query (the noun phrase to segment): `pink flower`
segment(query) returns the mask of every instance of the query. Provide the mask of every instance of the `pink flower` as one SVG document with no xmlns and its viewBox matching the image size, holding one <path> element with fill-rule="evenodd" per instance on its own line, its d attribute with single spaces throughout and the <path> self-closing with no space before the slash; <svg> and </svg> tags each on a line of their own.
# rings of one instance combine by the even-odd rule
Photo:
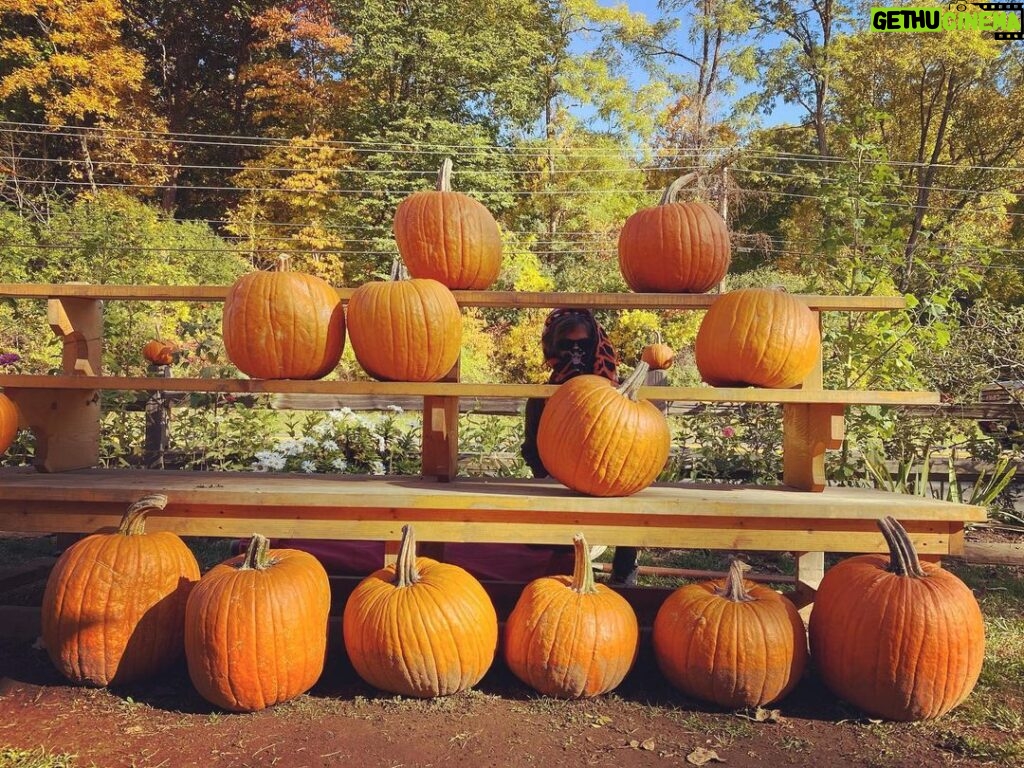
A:
<svg viewBox="0 0 1024 768">
<path fill-rule="evenodd" d="M 731 438 L 735 436 L 735 430 L 731 427 L 726 426 L 722 430 L 722 435 L 727 438 Z"/>
</svg>

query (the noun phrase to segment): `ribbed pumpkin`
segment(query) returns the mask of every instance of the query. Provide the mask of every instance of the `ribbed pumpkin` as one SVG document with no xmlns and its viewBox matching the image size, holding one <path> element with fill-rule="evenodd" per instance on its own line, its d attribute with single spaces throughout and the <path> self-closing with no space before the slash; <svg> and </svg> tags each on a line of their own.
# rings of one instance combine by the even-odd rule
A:
<svg viewBox="0 0 1024 768">
<path fill-rule="evenodd" d="M 411 526 L 404 526 L 396 564 L 376 571 L 359 583 L 348 599 L 343 613 L 343 638 L 350 661 L 361 678 L 376 688 L 401 695 L 425 698 L 453 694 L 470 688 L 482 678 L 492 664 L 496 651 L 498 627 L 495 609 L 483 587 L 472 575 L 460 567 L 416 556 L 414 535 Z"/>
<path fill-rule="evenodd" d="M 407 279 L 367 282 L 355 290 L 348 303 L 348 327 L 353 350 L 359 363 L 367 373 L 380 380 L 429 382 L 443 378 L 457 362 L 461 350 L 462 322 L 460 309 L 452 293 L 435 279 Z"/>
<path fill-rule="evenodd" d="M 672 367 L 674 363 L 674 350 L 668 345 L 661 342 L 656 342 L 644 346 L 641 352 L 641 360 L 647 363 L 651 370 L 666 370 Z"/>
<path fill-rule="evenodd" d="M 638 292 L 664 292 L 703 293 L 718 284 L 728 272 L 731 258 L 729 235 L 726 223 L 714 208 L 702 202 L 681 202 L 677 200 L 679 192 L 692 177 L 688 175 L 675 180 L 665 191 L 659 205 L 639 210 L 628 217 L 620 231 L 618 242 L 618 256 L 621 273 L 631 289 Z"/>
<path fill-rule="evenodd" d="M 154 339 L 147 342 L 143 348 L 143 356 L 147 361 L 153 365 L 170 365 L 173 361 L 176 348 L 172 343 L 162 340 Z"/>
<path fill-rule="evenodd" d="M 653 647 L 658 666 L 670 683 L 689 696 L 730 708 L 759 707 L 781 699 L 795 687 L 804 672 L 807 660 L 807 640 L 803 622 L 792 602 L 768 588 L 743 579 L 747 566 L 737 560 L 732 563 L 727 579 L 683 586 L 672 593 L 659 608 L 652 630 Z"/>
<path fill-rule="evenodd" d="M 436 190 L 420 191 L 403 200 L 397 208 L 394 221 L 394 233 L 399 252 L 413 277 L 435 279 L 451 289 L 487 289 L 493 284 L 500 271 L 502 255 L 502 244 L 497 224 L 485 205 L 464 194 L 451 191 L 452 160 L 445 159 L 438 175 Z"/>
<path fill-rule="evenodd" d="M 665 416 L 649 401 L 638 401 L 636 397 L 649 369 L 647 363 L 640 361 L 629 378 L 617 388 L 604 377 L 589 374 L 577 376 L 560 385 L 554 395 L 549 398 L 540 421 L 537 443 L 541 459 L 552 477 L 575 491 L 596 496 L 627 496 L 649 486 L 665 466 L 670 450 L 670 432 Z"/>
<path fill-rule="evenodd" d="M 7 395 L 0 393 L 0 453 L 6 452 L 13 442 L 17 434 L 19 423 L 19 411 L 15 403 Z"/>
<path fill-rule="evenodd" d="M 224 301 L 222 329 L 223 340 L 228 357 L 241 371 L 254 378 L 269 379 L 318 379 L 333 370 L 339 361 L 345 343 L 345 323 L 343 307 L 336 290 L 322 278 L 288 270 L 282 261 L 281 269 L 272 272 L 260 271 L 242 275 L 231 287 Z"/>
<path fill-rule="evenodd" d="M 320 562 L 308 552 L 291 549 L 270 549 L 267 537 L 257 534 L 251 538 L 246 553 L 219 564 L 206 573 L 189 596 L 186 613 L 185 649 L 191 681 L 203 698 L 224 709 L 235 711 L 256 711 L 291 699 L 311 689 L 322 673 L 325 660 L 330 602 L 329 577 Z"/>
<path fill-rule="evenodd" d="M 600 695 L 616 688 L 632 668 L 638 652 L 639 638 L 638 622 L 632 607 L 623 597 L 603 584 L 595 584 L 589 549 L 582 534 L 574 536 L 575 563 L 573 575 L 537 578 L 525 587 L 506 623 L 504 654 L 509 669 L 521 680 L 542 694 L 562 698 L 584 698 Z"/>
<path fill-rule="evenodd" d="M 41 609 L 42 637 L 48 653 L 56 668 L 72 682 L 97 686 L 118 685 L 143 680 L 162 671 L 182 656 L 186 599 L 200 575 L 198 563 L 190 550 L 178 536 L 170 532 L 145 533 L 146 516 L 151 509 L 162 509 L 168 501 L 165 495 L 150 495 L 130 505 L 115 533 L 95 533 L 72 544 L 59 558 L 48 578 Z"/>
<path fill-rule="evenodd" d="M 832 693 L 872 715 L 901 722 L 938 718 L 965 700 L 978 680 L 984 656 L 984 626 L 981 611 L 971 590 L 954 575 L 935 564 L 920 561 L 907 533 L 897 521 L 889 517 L 879 523 L 890 552 L 889 557 L 875 553 L 845 559 L 828 570 L 819 586 L 809 624 L 810 649 L 814 665 Z"/>
<path fill-rule="evenodd" d="M 695 345 L 696 364 L 702 379 L 713 386 L 735 386 L 750 385 L 769 388 L 791 388 L 801 383 L 816 365 L 821 353 L 821 336 L 816 316 L 802 301 L 780 290 L 764 288 L 747 288 L 729 292 L 718 297 L 708 309 L 699 328 Z"/>
</svg>

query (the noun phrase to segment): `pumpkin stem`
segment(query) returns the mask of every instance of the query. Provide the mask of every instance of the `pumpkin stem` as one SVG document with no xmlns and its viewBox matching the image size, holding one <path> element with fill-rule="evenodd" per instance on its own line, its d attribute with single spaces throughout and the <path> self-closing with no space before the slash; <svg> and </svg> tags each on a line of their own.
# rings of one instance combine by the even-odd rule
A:
<svg viewBox="0 0 1024 768">
<path fill-rule="evenodd" d="M 673 181 L 666 189 L 659 204 L 664 205 L 672 204 L 678 202 L 678 196 L 680 191 L 697 179 L 697 172 L 692 172 L 679 177 Z"/>
<path fill-rule="evenodd" d="M 637 394 L 638 390 L 644 383 L 650 367 L 648 363 L 642 360 L 637 363 L 635 368 L 626 380 L 617 387 L 617 391 L 624 396 L 634 401 L 638 399 Z"/>
<path fill-rule="evenodd" d="M 265 570 L 273 563 L 268 555 L 269 547 L 269 538 L 257 533 L 252 536 L 249 543 L 243 560 L 240 566 L 240 570 Z"/>
<path fill-rule="evenodd" d="M 877 522 L 890 551 L 890 571 L 897 575 L 915 578 L 923 578 L 927 576 L 921 565 L 917 552 L 904 527 L 894 517 L 889 516 Z"/>
<path fill-rule="evenodd" d="M 290 271 L 291 265 L 291 256 L 287 254 L 280 254 L 277 258 L 277 271 L 282 272 Z"/>
<path fill-rule="evenodd" d="M 573 536 L 574 554 L 574 567 L 571 585 L 571 589 L 580 594 L 593 594 L 597 593 L 593 572 L 593 568 L 589 548 L 582 533 L 578 533 Z"/>
<path fill-rule="evenodd" d="M 396 565 L 396 586 L 400 588 L 409 586 L 420 581 L 420 575 L 416 567 L 416 555 L 414 534 L 411 525 L 404 525 L 402 531 L 402 535 Z"/>
<path fill-rule="evenodd" d="M 141 498 L 129 506 L 121 520 L 118 529 L 118 533 L 127 536 L 144 534 L 145 529 L 146 516 L 151 509 L 161 510 L 165 508 L 168 500 L 166 495 L 160 494 L 152 494 Z"/>
<path fill-rule="evenodd" d="M 451 192 L 451 179 L 453 166 L 451 158 L 445 158 L 438 172 L 436 184 L 436 190 L 442 192 Z"/>
<path fill-rule="evenodd" d="M 396 257 L 392 263 L 390 278 L 392 281 L 396 281 L 409 279 L 409 273 L 404 263 L 400 258 Z"/>
<path fill-rule="evenodd" d="M 717 594 L 733 602 L 749 602 L 757 600 L 746 590 L 744 583 L 744 574 L 751 567 L 738 558 L 733 558 L 723 589 L 715 590 Z"/>
</svg>

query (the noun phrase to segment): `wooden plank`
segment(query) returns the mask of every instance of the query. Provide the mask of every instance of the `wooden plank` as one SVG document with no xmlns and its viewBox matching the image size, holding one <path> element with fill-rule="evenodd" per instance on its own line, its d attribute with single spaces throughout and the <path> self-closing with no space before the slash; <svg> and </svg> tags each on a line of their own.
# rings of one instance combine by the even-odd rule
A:
<svg viewBox="0 0 1024 768">
<path fill-rule="evenodd" d="M 439 396 L 466 398 L 550 397 L 557 389 L 556 385 L 528 384 L 484 384 L 457 382 L 407 382 L 175 378 L 172 385 L 165 379 L 153 377 L 124 377 L 102 376 L 91 377 L 0 374 L 0 387 L 119 390 L 186 392 L 225 392 L 254 394 L 295 393 L 420 397 Z M 798 403 L 864 405 L 914 405 L 937 403 L 940 395 L 933 392 L 853 390 L 822 390 L 690 387 L 644 387 L 638 391 L 641 398 L 656 400 L 751 403 Z"/>
<path fill-rule="evenodd" d="M 4 392 L 17 404 L 20 414 L 20 426 L 32 430 L 35 440 L 34 466 L 45 472 L 59 472 L 96 466 L 99 462 L 100 420 L 101 414 L 99 393 L 94 389 L 34 389 L 5 387 Z M 86 377 L 75 377 L 87 381 Z"/>
<path fill-rule="evenodd" d="M 984 564 L 1014 566 L 1020 567 L 1024 565 L 1024 541 L 1017 542 L 967 542 L 963 544 L 961 556 L 965 562 L 975 564 Z"/>
<path fill-rule="evenodd" d="M 576 307 L 598 309 L 706 309 L 719 294 L 547 292 L 470 291 L 453 291 L 460 306 L 530 308 Z M 36 284 L 0 283 L 0 297 L 41 298 L 82 297 L 117 300 L 162 301 L 223 301 L 230 286 L 194 286 Z M 879 311 L 905 308 L 905 299 L 900 296 L 831 296 L 811 294 L 793 294 L 814 309 L 832 311 Z M 342 287 L 336 289 L 343 301 L 347 301 L 355 289 Z"/>
</svg>

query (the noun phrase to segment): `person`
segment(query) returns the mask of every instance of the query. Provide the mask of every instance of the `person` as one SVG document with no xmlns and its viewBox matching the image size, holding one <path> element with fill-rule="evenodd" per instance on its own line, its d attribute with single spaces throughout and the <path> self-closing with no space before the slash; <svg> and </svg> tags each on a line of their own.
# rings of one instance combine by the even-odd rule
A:
<svg viewBox="0 0 1024 768">
<path fill-rule="evenodd" d="M 582 374 L 592 374 L 605 377 L 614 384 L 618 384 L 616 351 L 590 309 L 560 308 L 549 313 L 542 332 L 541 345 L 545 363 L 551 369 L 548 384 L 560 384 Z M 537 434 L 546 399 L 540 398 L 529 398 L 525 407 L 524 442 L 521 448 L 522 457 L 536 478 L 544 478 L 549 476 L 537 449 Z M 611 582 L 633 586 L 636 582 L 638 549 L 631 547 L 616 546 L 613 558 Z"/>
</svg>

